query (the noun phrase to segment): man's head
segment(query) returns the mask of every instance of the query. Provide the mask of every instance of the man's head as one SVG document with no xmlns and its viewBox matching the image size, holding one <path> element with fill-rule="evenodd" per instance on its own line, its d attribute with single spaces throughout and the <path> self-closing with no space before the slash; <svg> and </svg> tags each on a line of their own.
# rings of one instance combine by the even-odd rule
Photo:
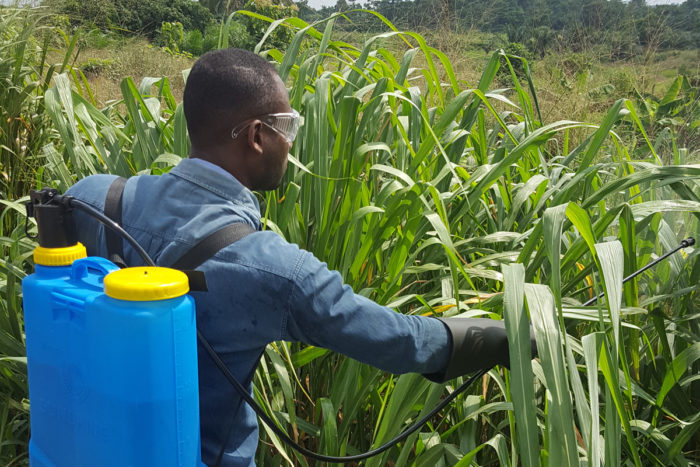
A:
<svg viewBox="0 0 700 467">
<path fill-rule="evenodd" d="M 238 49 L 225 49 L 207 53 L 197 61 L 190 72 L 184 92 L 184 111 L 192 147 L 191 156 L 203 158 L 219 165 L 231 173 L 250 189 L 267 190 L 277 188 L 286 169 L 288 152 L 291 144 L 277 128 L 290 121 L 281 117 L 277 119 L 269 114 L 286 114 L 292 112 L 286 90 L 273 65 L 254 53 Z"/>
</svg>

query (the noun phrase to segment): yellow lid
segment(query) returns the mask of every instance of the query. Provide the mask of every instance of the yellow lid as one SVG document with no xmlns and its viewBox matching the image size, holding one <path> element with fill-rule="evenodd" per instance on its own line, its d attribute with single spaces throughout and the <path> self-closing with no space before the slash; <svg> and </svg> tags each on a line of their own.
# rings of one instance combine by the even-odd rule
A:
<svg viewBox="0 0 700 467">
<path fill-rule="evenodd" d="M 186 294 L 189 290 L 188 278 L 183 272 L 173 269 L 161 267 L 132 267 L 118 270 L 110 273 L 104 277 L 104 293 L 112 298 L 130 301 L 152 301 L 163 300 L 178 297 Z"/>
<path fill-rule="evenodd" d="M 69 266 L 76 260 L 87 256 L 85 247 L 80 243 L 69 247 L 53 248 L 47 248 L 38 246 L 34 249 L 33 256 L 35 264 L 46 266 Z"/>
</svg>

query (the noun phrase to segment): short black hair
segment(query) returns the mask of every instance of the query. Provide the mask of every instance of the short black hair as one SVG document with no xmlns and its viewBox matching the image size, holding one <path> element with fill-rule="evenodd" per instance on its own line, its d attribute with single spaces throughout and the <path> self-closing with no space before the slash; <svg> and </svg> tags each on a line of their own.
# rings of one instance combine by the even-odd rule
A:
<svg viewBox="0 0 700 467">
<path fill-rule="evenodd" d="M 198 59 L 190 71 L 185 87 L 183 105 L 188 130 L 192 143 L 200 147 L 210 146 L 230 137 L 230 132 L 237 123 L 254 116 L 272 112 L 272 108 L 277 74 L 276 68 L 262 57 L 246 50 L 230 48 L 208 52 Z"/>
</svg>

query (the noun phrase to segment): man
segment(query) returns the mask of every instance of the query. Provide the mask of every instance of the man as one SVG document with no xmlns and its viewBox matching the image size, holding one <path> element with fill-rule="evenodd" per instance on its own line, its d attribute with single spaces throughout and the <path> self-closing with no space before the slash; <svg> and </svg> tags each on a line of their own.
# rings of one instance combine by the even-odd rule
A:
<svg viewBox="0 0 700 467">
<path fill-rule="evenodd" d="M 503 323 L 491 320 L 437 319 L 403 315 L 355 294 L 340 278 L 310 253 L 302 250 L 269 231 L 258 231 L 220 250 L 202 265 L 209 291 L 193 293 L 197 309 L 197 326 L 235 376 L 252 391 L 251 379 L 266 344 L 277 340 L 300 341 L 324 347 L 393 373 L 418 372 L 437 382 L 509 360 Z M 123 193 L 122 225 L 160 265 L 169 265 L 205 237 L 224 226 L 241 222 L 261 230 L 259 205 L 251 190 L 271 190 L 279 186 L 287 165 L 287 155 L 296 134 L 299 115 L 291 109 L 286 89 L 273 66 L 261 57 L 242 50 L 230 49 L 211 52 L 199 58 L 189 74 L 184 96 L 184 109 L 191 141 L 191 156 L 163 176 L 137 176 L 128 180 Z M 204 351 L 199 354 L 199 367 L 202 458 L 206 464 L 227 466 L 252 465 L 258 441 L 256 416 L 241 400 Z M 103 210 L 106 194 L 114 176 L 98 175 L 81 180 L 67 193 Z M 79 238 L 91 255 L 107 256 L 103 226 L 76 211 Z M 127 265 L 143 264 L 136 252 L 125 244 L 124 254 Z"/>
</svg>

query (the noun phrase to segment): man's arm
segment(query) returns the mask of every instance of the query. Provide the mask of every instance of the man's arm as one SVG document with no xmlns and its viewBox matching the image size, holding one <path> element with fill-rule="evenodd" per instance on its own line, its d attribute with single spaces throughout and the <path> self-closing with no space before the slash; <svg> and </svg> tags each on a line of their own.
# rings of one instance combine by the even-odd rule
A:
<svg viewBox="0 0 700 467">
<path fill-rule="evenodd" d="M 285 339 L 303 341 L 310 344 L 330 349 L 389 372 L 396 373 L 417 372 L 434 381 L 443 381 L 481 369 L 488 369 L 497 364 L 507 365 L 509 358 L 504 322 L 490 319 L 460 318 L 439 319 L 401 314 L 354 293 L 348 285 L 343 284 L 339 273 L 331 270 L 308 252 L 300 265 L 299 273 L 289 300 L 284 331 Z"/>
<path fill-rule="evenodd" d="M 431 373 L 439 371 L 446 365 L 450 351 L 450 338 L 446 327 L 437 319 L 401 314 L 354 293 L 351 288 L 343 283 L 339 273 L 328 269 L 326 265 L 307 252 L 301 262 L 287 308 L 286 324 L 283 331 L 285 339 L 301 341 L 335 351 L 392 373 L 404 373 L 408 372 Z"/>
</svg>

